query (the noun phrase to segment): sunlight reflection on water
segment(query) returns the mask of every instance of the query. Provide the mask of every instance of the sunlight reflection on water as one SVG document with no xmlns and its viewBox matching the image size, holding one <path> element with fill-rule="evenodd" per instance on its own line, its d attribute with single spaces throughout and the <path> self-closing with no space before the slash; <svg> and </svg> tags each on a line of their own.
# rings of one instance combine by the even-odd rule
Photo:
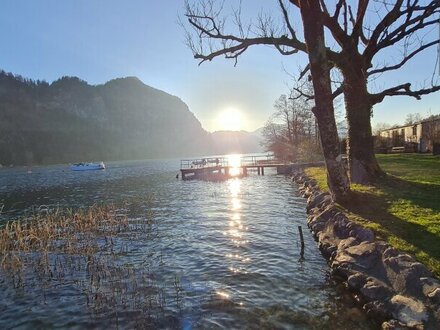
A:
<svg viewBox="0 0 440 330">
<path fill-rule="evenodd" d="M 0 192 L 0 198 L 8 205 L 25 197 L 24 207 L 43 201 L 51 207 L 62 205 L 87 206 L 97 201 L 118 201 L 122 195 L 130 206 L 132 231 L 115 238 L 114 267 L 104 272 L 120 274 L 108 293 L 104 285 L 98 285 L 87 299 L 102 296 L 99 308 L 86 300 L 83 287 L 75 287 L 74 280 L 45 282 L 42 287 L 29 285 L 24 291 L 17 292 L 5 281 L 0 283 L 0 328 L 21 327 L 51 327 L 104 328 L 118 324 L 122 327 L 189 328 L 348 328 L 367 329 L 369 323 L 358 313 L 355 320 L 346 315 L 347 304 L 351 307 L 352 302 L 330 285 L 328 279 L 328 268 L 309 232 L 305 232 L 306 250 L 306 261 L 298 264 L 299 251 L 297 229 L 298 224 L 306 226 L 305 203 L 289 179 L 267 171 L 265 177 L 252 174 L 243 178 L 233 178 L 223 182 L 175 181 L 176 163 L 139 162 L 109 166 L 105 173 L 85 174 L 75 177 L 55 167 L 33 169 L 39 178 L 32 183 L 18 173 L 0 177 L 0 182 L 9 183 L 18 178 L 20 186 L 16 191 Z M 85 272 L 82 284 L 87 287 L 88 276 Z M 137 230 L 138 222 L 144 230 Z M 120 270 L 120 265 L 128 265 Z"/>
<path fill-rule="evenodd" d="M 240 169 L 241 163 L 241 155 L 237 154 L 227 155 L 228 165 L 230 166 L 229 171 L 229 175 L 233 177 L 239 176 L 241 173 Z M 239 188 L 238 186 L 238 190 L 239 192 Z M 232 188 L 231 191 L 232 193 Z"/>
</svg>

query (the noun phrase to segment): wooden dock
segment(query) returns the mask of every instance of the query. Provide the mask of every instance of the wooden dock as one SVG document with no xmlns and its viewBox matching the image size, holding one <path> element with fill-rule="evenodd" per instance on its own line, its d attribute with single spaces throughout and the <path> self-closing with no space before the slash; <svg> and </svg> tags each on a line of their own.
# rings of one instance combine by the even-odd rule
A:
<svg viewBox="0 0 440 330">
<path fill-rule="evenodd" d="M 189 159 L 181 160 L 181 176 L 182 180 L 199 179 L 203 180 L 216 181 L 227 179 L 231 177 L 240 177 L 247 176 L 249 172 L 254 171 L 259 175 L 264 175 L 265 171 L 265 168 L 276 168 L 278 174 L 285 174 L 288 169 L 291 165 L 287 162 L 277 159 L 270 155 L 268 156 L 239 156 L 219 157 L 209 158 Z"/>
</svg>

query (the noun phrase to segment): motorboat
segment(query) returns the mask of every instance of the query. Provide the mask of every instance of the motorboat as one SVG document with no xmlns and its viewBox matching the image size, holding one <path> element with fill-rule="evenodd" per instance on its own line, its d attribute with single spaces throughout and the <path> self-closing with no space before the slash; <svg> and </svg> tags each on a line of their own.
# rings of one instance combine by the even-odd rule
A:
<svg viewBox="0 0 440 330">
<path fill-rule="evenodd" d="M 70 168 L 73 171 L 78 171 L 97 170 L 101 170 L 105 169 L 105 164 L 102 162 L 96 163 L 90 162 L 86 162 L 88 163 L 76 163 L 71 165 Z"/>
</svg>

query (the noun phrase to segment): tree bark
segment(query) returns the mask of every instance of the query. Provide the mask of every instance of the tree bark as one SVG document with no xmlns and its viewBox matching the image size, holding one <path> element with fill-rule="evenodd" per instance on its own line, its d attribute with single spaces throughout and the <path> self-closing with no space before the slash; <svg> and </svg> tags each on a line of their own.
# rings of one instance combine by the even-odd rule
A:
<svg viewBox="0 0 440 330">
<path fill-rule="evenodd" d="M 300 9 L 303 23 L 305 42 L 306 42 L 314 90 L 315 100 L 315 107 L 313 111 L 317 120 L 321 140 L 321 144 L 327 169 L 327 178 L 328 184 L 333 200 L 338 201 L 342 201 L 346 199 L 350 191 L 349 180 L 341 159 L 339 149 L 339 141 L 334 113 L 330 76 L 330 71 L 326 54 L 323 25 L 321 17 L 319 0 L 302 0 L 300 3 Z"/>
<path fill-rule="evenodd" d="M 350 68 L 342 68 L 342 73 L 344 78 L 343 87 L 348 126 L 348 146 L 349 170 L 351 183 L 370 184 L 376 181 L 383 173 L 376 159 L 374 152 L 374 144 L 371 126 L 371 115 L 373 103 L 371 103 L 370 96 L 367 90 L 367 81 L 363 73 L 362 69 L 354 70 L 355 63 L 354 56 Z"/>
</svg>

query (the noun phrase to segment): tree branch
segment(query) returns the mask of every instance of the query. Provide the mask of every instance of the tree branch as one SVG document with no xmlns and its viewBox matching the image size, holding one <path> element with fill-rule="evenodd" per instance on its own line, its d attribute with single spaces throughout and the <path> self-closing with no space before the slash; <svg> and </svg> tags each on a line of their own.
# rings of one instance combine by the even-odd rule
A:
<svg viewBox="0 0 440 330">
<path fill-rule="evenodd" d="M 297 91 L 298 95 L 290 98 L 294 100 L 302 98 L 305 98 L 307 101 L 315 99 L 315 97 L 316 96 L 305 93 L 304 93 L 302 89 L 297 87 L 294 87 L 292 88 L 296 93 Z M 334 100 L 337 97 L 343 93 L 343 89 L 342 86 L 339 86 L 332 94 L 331 98 Z"/>
<path fill-rule="evenodd" d="M 259 33 L 254 33 L 256 37 L 244 37 L 245 33 L 241 26 L 238 26 L 240 35 L 227 34 L 223 32 L 224 22 L 216 18 L 217 12 L 212 9 L 213 3 L 209 2 L 200 9 L 186 5 L 186 16 L 189 24 L 197 34 L 199 41 L 198 48 L 189 37 L 187 43 L 191 48 L 195 58 L 201 60 L 199 65 L 206 61 L 210 61 L 219 56 L 224 56 L 225 58 L 234 59 L 236 63 L 238 57 L 251 46 L 256 45 L 273 45 L 282 55 L 292 55 L 299 51 L 308 52 L 305 43 L 297 39 L 295 32 L 289 20 L 287 11 L 281 0 L 279 0 L 286 26 L 291 35 L 290 39 L 287 35 L 275 36 L 275 29 L 271 26 L 272 20 L 267 21 L 260 17 L 259 26 Z M 215 45 L 209 44 L 209 51 L 204 51 L 202 46 L 205 39 L 217 41 Z M 236 16 L 240 13 L 235 11 L 235 24 L 241 25 L 241 19 Z"/>
<path fill-rule="evenodd" d="M 286 25 L 292 37 L 296 39 L 296 34 L 290 22 L 287 11 L 282 0 L 279 0 L 279 4 L 283 14 L 284 19 L 286 23 Z"/>
<path fill-rule="evenodd" d="M 412 4 L 408 4 L 405 10 L 400 10 L 403 0 L 398 0 L 392 10 L 386 15 L 373 32 L 369 42 L 364 52 L 367 61 L 370 62 L 373 57 L 382 49 L 391 46 L 414 33 L 434 24 L 438 23 L 438 19 L 433 19 L 429 21 L 425 21 L 427 18 L 432 17 L 435 12 L 439 10 L 440 4 L 439 0 L 432 0 L 427 6 L 419 6 L 418 1 L 414 1 Z M 389 31 L 390 27 L 400 18 L 405 17 L 404 21 L 393 30 Z"/>
<path fill-rule="evenodd" d="M 439 45 L 440 39 L 431 42 L 423 45 L 406 56 L 400 62 L 396 64 L 391 66 L 387 66 L 369 71 L 367 76 L 370 76 L 379 73 L 383 73 L 387 71 L 395 70 L 400 68 L 404 65 L 412 58 L 419 53 L 428 48 L 435 45 Z"/>
<path fill-rule="evenodd" d="M 369 4 L 369 0 L 359 0 L 357 13 L 355 22 L 353 26 L 352 34 L 352 38 L 354 39 L 355 44 L 357 44 L 360 37 L 361 39 L 365 38 L 363 34 L 363 24 L 365 15 Z"/>
<path fill-rule="evenodd" d="M 381 103 L 386 96 L 410 96 L 420 100 L 421 96 L 436 92 L 440 90 L 440 86 L 434 86 L 430 88 L 422 89 L 415 91 L 411 91 L 411 83 L 405 83 L 385 90 L 380 93 L 375 94 L 371 94 L 372 105 L 373 104 Z"/>
</svg>

